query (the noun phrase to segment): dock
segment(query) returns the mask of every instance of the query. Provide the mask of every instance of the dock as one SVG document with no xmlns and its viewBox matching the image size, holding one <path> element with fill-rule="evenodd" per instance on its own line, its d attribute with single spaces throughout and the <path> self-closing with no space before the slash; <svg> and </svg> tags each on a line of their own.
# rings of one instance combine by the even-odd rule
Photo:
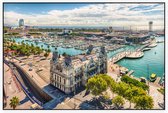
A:
<svg viewBox="0 0 168 113">
<path fill-rule="evenodd" d="M 127 75 L 129 76 L 133 73 L 135 72 L 132 70 L 128 72 Z"/>
<path fill-rule="evenodd" d="M 154 83 L 155 84 L 159 84 L 159 83 L 161 79 L 161 77 L 157 77 L 157 78 Z"/>
</svg>

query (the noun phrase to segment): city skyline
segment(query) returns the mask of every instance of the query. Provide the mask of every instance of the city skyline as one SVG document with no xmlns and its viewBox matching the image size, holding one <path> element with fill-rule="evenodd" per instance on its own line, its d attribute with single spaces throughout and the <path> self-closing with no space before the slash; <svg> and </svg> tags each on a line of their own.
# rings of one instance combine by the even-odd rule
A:
<svg viewBox="0 0 168 113">
<path fill-rule="evenodd" d="M 127 26 L 125 27 L 135 26 L 139 28 L 137 29 L 148 29 L 148 23 L 149 21 L 153 21 L 154 30 L 155 29 L 164 29 L 164 4 L 23 4 L 4 4 L 4 23 L 5 25 L 14 26 L 18 26 L 18 20 L 22 18 L 24 19 L 25 23 L 25 25 L 36 26 L 121 26 Z M 136 29 L 134 28 L 132 27 L 132 29 Z"/>
</svg>

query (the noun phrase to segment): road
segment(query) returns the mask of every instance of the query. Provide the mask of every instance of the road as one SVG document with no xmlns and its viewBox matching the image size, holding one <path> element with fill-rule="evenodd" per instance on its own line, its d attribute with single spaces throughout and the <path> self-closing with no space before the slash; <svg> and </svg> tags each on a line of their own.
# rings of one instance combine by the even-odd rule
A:
<svg viewBox="0 0 168 113">
<path fill-rule="evenodd" d="M 20 103 L 17 107 L 16 109 L 29 109 L 32 104 L 32 103 L 23 91 L 20 85 L 17 81 L 15 77 L 12 73 L 11 69 L 5 64 L 4 65 L 4 88 L 7 98 L 7 106 L 3 109 L 12 109 L 9 104 L 10 103 L 10 99 L 15 96 L 17 96 L 19 98 L 20 102 Z"/>
</svg>

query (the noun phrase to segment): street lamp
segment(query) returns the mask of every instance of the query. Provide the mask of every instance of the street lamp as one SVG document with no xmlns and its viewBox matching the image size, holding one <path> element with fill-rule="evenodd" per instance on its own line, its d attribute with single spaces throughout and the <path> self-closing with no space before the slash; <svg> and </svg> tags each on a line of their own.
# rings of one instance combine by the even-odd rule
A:
<svg viewBox="0 0 168 113">
<path fill-rule="evenodd" d="M 149 74 L 149 64 L 147 64 L 147 74 L 148 84 L 148 88 L 149 86 L 149 81 L 150 83 Z M 148 90 L 148 95 L 149 93 L 149 88 Z"/>
</svg>

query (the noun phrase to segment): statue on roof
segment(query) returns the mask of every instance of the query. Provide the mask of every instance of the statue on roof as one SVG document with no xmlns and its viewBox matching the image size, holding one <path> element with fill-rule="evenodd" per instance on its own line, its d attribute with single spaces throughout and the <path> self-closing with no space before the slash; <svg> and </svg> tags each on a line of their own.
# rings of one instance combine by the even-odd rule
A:
<svg viewBox="0 0 168 113">
<path fill-rule="evenodd" d="M 56 63 L 58 59 L 59 56 L 57 51 L 56 51 L 54 52 L 53 53 L 52 59 L 54 63 L 55 62 Z"/>
<path fill-rule="evenodd" d="M 89 45 L 88 49 L 87 47 L 87 52 L 86 53 L 87 55 L 91 54 L 91 53 L 93 49 L 93 45 Z"/>
<path fill-rule="evenodd" d="M 71 56 L 68 55 L 66 56 L 65 57 L 64 63 L 66 67 L 70 66 L 72 62 Z"/>
</svg>

